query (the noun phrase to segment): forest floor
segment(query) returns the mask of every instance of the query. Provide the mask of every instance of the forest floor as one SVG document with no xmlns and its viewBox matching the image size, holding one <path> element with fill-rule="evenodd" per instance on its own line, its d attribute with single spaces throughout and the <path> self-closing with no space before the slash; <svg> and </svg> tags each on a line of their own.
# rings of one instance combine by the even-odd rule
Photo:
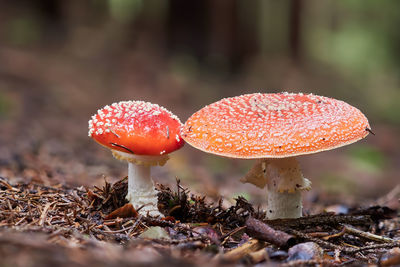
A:
<svg viewBox="0 0 400 267">
<path fill-rule="evenodd" d="M 158 184 L 159 196 L 159 209 L 165 214 L 164 218 L 153 218 L 140 215 L 125 200 L 127 189 L 126 179 L 111 184 L 106 182 L 103 187 L 85 188 L 86 187 L 46 186 L 34 183 L 12 183 L 1 177 L 0 182 L 0 252 L 3 266 L 106 266 L 149 265 L 176 266 L 177 264 L 187 266 L 221 266 L 239 262 L 248 265 L 261 263 L 270 264 L 280 263 L 284 266 L 312 266 L 321 264 L 330 266 L 379 264 L 381 266 L 400 264 L 400 219 L 396 211 L 386 207 L 376 206 L 365 209 L 350 209 L 345 213 L 328 212 L 296 219 L 266 220 L 263 212 L 255 208 L 243 198 L 237 197 L 235 206 L 223 207 L 222 202 L 210 204 L 205 197 L 192 194 L 177 181 L 176 191 Z M 387 197 L 398 195 L 400 188 L 396 187 Z"/>
</svg>

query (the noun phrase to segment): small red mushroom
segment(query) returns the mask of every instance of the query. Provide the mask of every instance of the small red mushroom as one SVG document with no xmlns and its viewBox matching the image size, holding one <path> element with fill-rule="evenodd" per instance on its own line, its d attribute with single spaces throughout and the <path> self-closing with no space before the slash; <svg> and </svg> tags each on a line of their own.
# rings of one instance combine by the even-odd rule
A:
<svg viewBox="0 0 400 267">
<path fill-rule="evenodd" d="M 129 202 L 137 209 L 144 206 L 140 211 L 141 214 L 155 216 L 160 216 L 157 206 L 157 194 L 150 176 L 150 166 L 159 165 L 164 165 L 168 159 L 168 154 L 180 148 L 184 145 L 184 141 L 180 136 L 181 122 L 176 116 L 166 109 L 156 104 L 140 101 L 122 101 L 100 109 L 89 121 L 89 131 L 88 135 L 100 144 L 110 149 L 114 157 L 128 162 L 128 193 L 126 197 Z"/>
<path fill-rule="evenodd" d="M 268 219 L 283 218 L 296 218 L 302 216 L 301 191 L 311 189 L 311 182 L 303 177 L 298 163 L 295 156 L 320 152 L 340 147 L 357 141 L 367 136 L 371 130 L 366 117 L 356 108 L 344 102 L 330 98 L 310 94 L 306 95 L 289 93 L 265 94 L 256 93 L 223 99 L 207 106 L 192 115 L 185 124 L 182 130 L 182 136 L 185 141 L 196 148 L 206 152 L 227 157 L 247 159 L 260 159 L 242 180 L 262 188 L 267 185 L 267 215 Z"/>
</svg>

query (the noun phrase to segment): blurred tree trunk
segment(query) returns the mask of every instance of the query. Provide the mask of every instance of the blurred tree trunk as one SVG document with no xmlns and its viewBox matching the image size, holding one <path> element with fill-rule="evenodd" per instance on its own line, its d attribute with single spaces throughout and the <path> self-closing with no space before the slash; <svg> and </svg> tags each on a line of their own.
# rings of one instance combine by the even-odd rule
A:
<svg viewBox="0 0 400 267">
<path fill-rule="evenodd" d="M 301 39 L 300 33 L 301 35 L 301 20 L 302 4 L 302 0 L 292 0 L 291 3 L 289 13 L 290 11 L 289 24 L 289 43 L 290 55 L 292 59 L 297 63 L 300 59 Z"/>
<path fill-rule="evenodd" d="M 168 2 L 161 1 L 155 0 L 147 0 L 143 2 L 140 13 L 131 22 L 129 25 L 129 31 L 132 32 L 131 38 L 137 41 L 137 38 L 132 36 L 140 36 L 141 45 L 141 49 L 145 49 L 150 48 L 156 53 L 165 53 L 166 48 L 168 41 L 167 32 Z"/>
<path fill-rule="evenodd" d="M 202 0 L 193 0 L 189 1 L 185 0 L 171 0 L 169 2 L 167 24 L 168 39 L 167 44 L 168 49 L 172 54 L 177 53 L 187 53 L 200 60 L 204 59 L 206 54 L 207 42 L 207 27 L 208 15 L 207 2 Z"/>
<path fill-rule="evenodd" d="M 212 0 L 207 1 L 199 0 L 190 1 L 182 0 L 171 0 L 169 5 L 167 29 L 168 33 L 168 49 L 172 54 L 179 53 L 188 54 L 196 58 L 198 62 L 208 64 L 213 67 L 231 72 L 241 67 L 241 66 L 250 55 L 256 54 L 258 50 L 257 25 L 257 17 L 254 13 L 257 7 L 254 3 L 239 4 L 239 1 L 223 0 L 214 1 Z"/>
<path fill-rule="evenodd" d="M 209 32 L 209 59 L 214 66 L 219 67 L 225 67 L 229 71 L 233 71 L 238 70 L 247 59 L 258 52 L 257 25 L 257 16 L 254 15 L 257 7 L 254 3 L 248 3 L 242 4 L 238 1 L 224 0 L 215 1 L 209 0 L 209 7 L 211 14 Z"/>
<path fill-rule="evenodd" d="M 264 55 L 274 56 L 281 55 L 287 55 L 288 51 L 289 27 L 289 16 L 290 0 L 270 1 L 258 0 L 259 6 L 257 14 L 259 19 L 258 28 L 259 32 L 258 39 L 260 43 L 261 50 Z"/>
<path fill-rule="evenodd" d="M 238 28 L 236 1 L 222 0 L 216 1 L 210 0 L 208 1 L 210 12 L 209 25 L 208 29 L 209 33 L 207 60 L 212 66 L 223 68 L 228 67 L 233 63 L 234 57 L 238 54 L 237 33 Z"/>
</svg>

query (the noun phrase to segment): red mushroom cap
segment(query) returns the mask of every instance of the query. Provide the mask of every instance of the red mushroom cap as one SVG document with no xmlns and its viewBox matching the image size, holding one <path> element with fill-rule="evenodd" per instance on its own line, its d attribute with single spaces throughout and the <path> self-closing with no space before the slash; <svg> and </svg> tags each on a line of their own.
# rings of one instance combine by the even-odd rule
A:
<svg viewBox="0 0 400 267">
<path fill-rule="evenodd" d="M 180 137 L 180 130 L 182 125 L 179 119 L 166 109 L 156 104 L 140 101 L 122 101 L 108 106 L 108 105 L 98 111 L 89 122 L 89 131 L 88 135 L 102 145 L 109 148 L 131 154 L 140 155 L 160 156 L 175 151 L 184 145 L 184 141 Z"/>
<path fill-rule="evenodd" d="M 279 158 L 314 153 L 339 147 L 352 143 L 367 136 L 370 130 L 367 118 L 356 108 L 342 101 L 320 96 L 288 93 L 268 94 L 256 93 L 223 99 L 207 106 L 192 115 L 185 124 L 182 130 L 182 136 L 185 141 L 196 148 L 206 152 L 229 157 L 240 158 Z"/>
</svg>

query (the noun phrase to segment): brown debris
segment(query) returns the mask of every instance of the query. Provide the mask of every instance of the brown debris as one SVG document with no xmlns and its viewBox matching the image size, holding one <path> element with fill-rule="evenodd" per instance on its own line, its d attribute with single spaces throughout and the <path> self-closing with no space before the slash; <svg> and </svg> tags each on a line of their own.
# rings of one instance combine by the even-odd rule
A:
<svg viewBox="0 0 400 267">
<path fill-rule="evenodd" d="M 138 215 L 137 211 L 136 211 L 131 203 L 129 203 L 115 210 L 105 217 L 105 221 L 106 220 L 114 219 L 118 217 L 120 218 L 137 217 Z"/>
<path fill-rule="evenodd" d="M 222 255 L 221 259 L 225 261 L 236 261 L 251 253 L 256 251 L 262 248 L 263 244 L 259 241 L 256 239 L 252 239 Z"/>
<path fill-rule="evenodd" d="M 41 226 L 43 226 L 47 216 L 50 206 L 55 203 L 55 201 L 51 203 L 46 203 L 43 210 L 38 224 Z"/>
<path fill-rule="evenodd" d="M 301 229 L 318 226 L 336 226 L 340 225 L 344 223 L 356 225 L 368 225 L 373 224 L 369 213 L 365 214 L 360 212 L 360 214 L 354 215 L 336 215 L 332 213 L 326 213 L 297 218 L 295 219 L 283 219 L 269 220 L 267 223 L 275 227 L 282 228 L 286 228 L 284 227 L 290 228 Z"/>
<path fill-rule="evenodd" d="M 93 209 L 100 210 L 105 213 L 109 213 L 122 206 L 127 203 L 125 197 L 127 193 L 127 176 L 119 181 L 111 185 L 107 180 L 102 188 L 95 187 L 93 193 L 91 190 L 87 190 L 87 194 L 90 201 L 91 199 Z"/>
<path fill-rule="evenodd" d="M 246 233 L 247 233 L 254 238 L 271 243 L 279 247 L 289 247 L 295 243 L 296 241 L 294 237 L 282 231 L 276 230 L 264 223 L 258 220 L 251 217 L 247 219 L 245 224 L 246 228 Z"/>
<path fill-rule="evenodd" d="M 295 260 L 284 263 L 290 266 L 312 264 L 346 264 L 385 263 L 390 257 L 396 259 L 396 254 L 387 254 L 390 249 L 399 247 L 400 223 L 399 217 L 393 216 L 391 211 L 383 207 L 355 211 L 346 215 L 320 214 L 297 219 L 266 221 L 264 213 L 256 209 L 242 197 L 237 198 L 235 205 L 224 209 L 220 202 L 209 204 L 205 197 L 193 195 L 178 183 L 176 192 L 164 186 L 159 185 L 159 205 L 168 216 L 162 219 L 136 215 L 130 204 L 126 205 L 125 197 L 127 186 L 126 178 L 114 184 L 107 183 L 101 188 L 86 189 L 82 187 L 70 188 L 59 185 L 49 186 L 32 183 L 11 183 L 5 179 L 0 179 L 0 246 L 0 256 L 11 257 L 13 251 L 23 251 L 27 256 L 30 251 L 47 253 L 45 257 L 37 257 L 39 267 L 51 262 L 63 266 L 53 257 L 66 257 L 72 248 L 84 248 L 86 254 L 76 261 L 86 266 L 97 264 L 109 266 L 113 260 L 124 254 L 124 250 L 134 251 L 151 250 L 152 263 L 160 259 L 182 264 L 182 257 L 196 263 L 202 262 L 218 267 L 225 259 L 255 264 L 264 261 L 277 261 L 281 263 L 288 260 L 287 249 L 293 246 L 292 239 L 301 242 L 311 241 L 319 245 L 325 252 L 323 259 Z M 138 236 L 151 226 L 160 226 L 167 232 L 171 239 L 163 240 L 139 241 Z M 32 243 L 32 235 L 45 236 L 37 243 Z M 29 250 L 24 250 L 22 241 L 13 238 L 26 239 Z M 128 258 L 113 263 L 131 263 L 135 261 Z M 104 253 L 92 262 L 87 261 L 94 257 L 95 253 Z M 65 259 L 65 263 L 73 264 L 69 260 Z M 102 252 L 94 252 L 94 247 Z M 16 248 L 8 251 L 7 247 Z M 216 253 L 224 256 L 215 257 Z"/>
<path fill-rule="evenodd" d="M 172 217 L 182 222 L 206 222 L 212 224 L 219 223 L 223 223 L 226 228 L 234 229 L 240 226 L 244 225 L 246 218 L 251 215 L 256 218 L 264 218 L 265 214 L 259 211 L 255 211 L 251 204 L 245 199 L 239 196 L 236 200 L 236 205 L 232 206 L 228 209 L 224 209 L 220 200 L 217 205 L 213 206 L 207 203 L 204 196 L 199 196 L 191 195 L 189 198 L 189 191 L 181 186 L 179 180 L 177 180 L 177 192 L 174 192 L 169 188 L 159 185 L 159 208 L 162 213 Z"/>
<path fill-rule="evenodd" d="M 392 243 L 397 241 L 387 237 L 381 236 L 367 232 L 363 231 L 349 225 L 344 225 L 344 232 L 350 233 L 358 236 L 367 239 L 379 242 L 385 242 Z"/>
<path fill-rule="evenodd" d="M 384 206 L 374 206 L 364 209 L 357 209 L 350 212 L 350 215 L 357 215 L 368 216 L 375 222 L 385 219 L 390 219 L 394 218 L 398 216 L 398 211 L 389 208 Z"/>
<path fill-rule="evenodd" d="M 269 260 L 268 254 L 265 248 L 259 250 L 254 252 L 250 252 L 248 255 L 250 259 L 251 263 L 256 264 L 265 261 Z"/>
</svg>

